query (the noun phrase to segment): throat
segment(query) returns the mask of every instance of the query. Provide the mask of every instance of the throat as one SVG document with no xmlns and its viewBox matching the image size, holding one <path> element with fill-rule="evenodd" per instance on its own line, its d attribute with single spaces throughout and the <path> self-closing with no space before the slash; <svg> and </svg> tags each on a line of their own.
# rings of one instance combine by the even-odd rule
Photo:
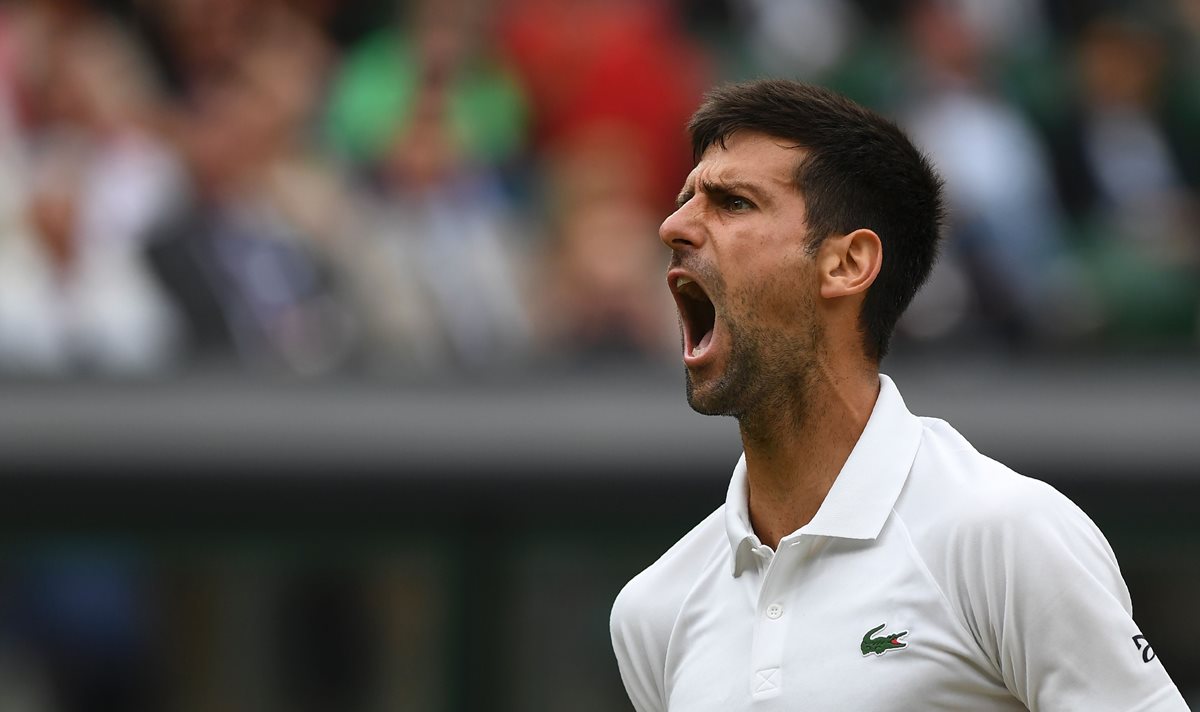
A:
<svg viewBox="0 0 1200 712">
<path fill-rule="evenodd" d="M 822 404 L 821 409 L 805 408 L 796 402 L 776 404 L 774 408 L 760 408 L 738 417 L 746 459 L 751 521 L 756 533 L 764 543 L 778 544 L 778 540 L 810 522 L 817 513 L 865 429 L 875 400 L 875 393 L 859 408 L 852 408 L 844 401 L 813 391 L 805 402 Z"/>
<path fill-rule="evenodd" d="M 737 419 L 744 448 L 768 453 L 777 452 L 786 448 L 787 444 L 803 437 L 811 418 L 804 403 L 791 401 L 779 395 L 775 395 L 738 414 Z"/>
<path fill-rule="evenodd" d="M 800 469 L 764 462 L 759 456 L 752 460 L 750 453 L 746 450 L 746 472 L 749 482 L 750 524 L 760 540 L 774 549 L 778 549 L 780 540 L 810 522 L 817 513 L 841 471 L 841 466 L 811 467 Z"/>
</svg>

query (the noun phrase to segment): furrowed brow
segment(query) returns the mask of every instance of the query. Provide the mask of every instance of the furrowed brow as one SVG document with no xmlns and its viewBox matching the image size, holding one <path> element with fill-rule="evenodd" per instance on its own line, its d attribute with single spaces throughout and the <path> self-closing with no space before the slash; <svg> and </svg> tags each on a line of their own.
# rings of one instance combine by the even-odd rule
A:
<svg viewBox="0 0 1200 712">
<path fill-rule="evenodd" d="M 700 189 L 706 194 L 716 196 L 726 196 L 738 194 L 753 198 L 761 203 L 765 200 L 765 195 L 757 186 L 750 182 L 735 180 L 722 180 L 704 179 L 700 181 Z"/>
<path fill-rule="evenodd" d="M 707 178 L 698 180 L 700 193 L 720 198 L 735 195 L 745 195 L 752 198 L 761 204 L 767 202 L 767 196 L 754 183 L 738 180 L 722 180 Z M 696 193 L 696 187 L 690 184 L 683 187 L 676 200 L 676 209 L 680 208 L 690 200 Z"/>
</svg>

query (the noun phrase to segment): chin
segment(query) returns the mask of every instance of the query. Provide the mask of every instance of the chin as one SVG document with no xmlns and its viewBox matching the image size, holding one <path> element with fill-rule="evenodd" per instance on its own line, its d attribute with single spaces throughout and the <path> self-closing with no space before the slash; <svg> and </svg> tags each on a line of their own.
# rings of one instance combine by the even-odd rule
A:
<svg viewBox="0 0 1200 712">
<path fill-rule="evenodd" d="M 739 412 L 734 402 L 736 395 L 726 379 L 706 380 L 698 383 L 693 377 L 690 370 L 685 369 L 686 385 L 686 396 L 690 407 L 697 412 L 704 415 L 713 415 L 736 416 Z"/>
</svg>

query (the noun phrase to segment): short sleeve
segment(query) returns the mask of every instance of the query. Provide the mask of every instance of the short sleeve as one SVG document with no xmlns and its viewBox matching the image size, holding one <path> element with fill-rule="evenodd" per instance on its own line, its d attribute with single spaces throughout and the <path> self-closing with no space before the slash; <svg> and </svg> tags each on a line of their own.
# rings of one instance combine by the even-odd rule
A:
<svg viewBox="0 0 1200 712">
<path fill-rule="evenodd" d="M 1187 712 L 1188 707 L 1158 659 L 1145 652 L 1146 641 L 1133 620 L 1129 594 L 1110 546 L 1093 522 L 1076 506 L 1048 485 L 1031 480 L 1020 496 L 1006 496 L 964 516 L 952 543 L 961 577 L 951 591 L 952 602 L 962 612 L 966 624 L 996 668 L 1009 690 L 1033 712 L 1056 710 Z"/>
<path fill-rule="evenodd" d="M 636 578 L 618 596 L 613 607 L 610 620 L 610 629 L 613 648 L 621 677 L 628 695 L 637 712 L 665 712 L 662 689 L 666 642 L 656 635 L 651 613 L 639 598 Z"/>
</svg>

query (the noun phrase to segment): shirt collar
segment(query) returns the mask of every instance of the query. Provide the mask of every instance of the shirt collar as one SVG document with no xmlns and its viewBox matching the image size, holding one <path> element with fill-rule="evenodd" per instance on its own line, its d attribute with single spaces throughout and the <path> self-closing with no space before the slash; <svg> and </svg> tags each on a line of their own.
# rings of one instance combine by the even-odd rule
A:
<svg viewBox="0 0 1200 712">
<path fill-rule="evenodd" d="M 813 535 L 865 540 L 877 538 L 891 512 L 905 482 L 921 440 L 922 426 L 919 419 L 908 411 L 898 390 L 888 376 L 880 374 L 880 393 L 864 430 L 813 519 L 792 535 Z M 744 569 L 753 548 L 761 544 L 751 527 L 748 508 L 748 485 L 744 453 L 734 470 L 726 500 L 725 523 L 732 551 L 733 575 L 737 577 Z"/>
</svg>

